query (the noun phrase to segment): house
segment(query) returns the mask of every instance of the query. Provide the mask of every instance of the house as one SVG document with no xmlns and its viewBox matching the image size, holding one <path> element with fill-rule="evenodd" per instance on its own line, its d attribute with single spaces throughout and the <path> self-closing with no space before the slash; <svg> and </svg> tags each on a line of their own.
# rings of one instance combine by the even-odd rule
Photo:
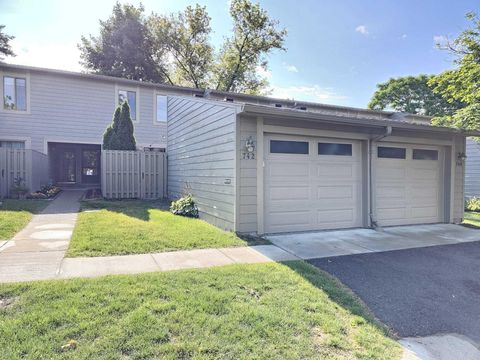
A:
<svg viewBox="0 0 480 360">
<path fill-rule="evenodd" d="M 480 143 L 472 138 L 467 138 L 466 147 L 466 153 L 465 176 L 465 195 L 467 198 L 476 197 L 480 197 Z"/>
<path fill-rule="evenodd" d="M 460 223 L 463 217 L 464 189 L 464 158 L 466 137 L 480 134 L 432 126 L 428 117 L 391 112 L 384 112 L 215 91 L 154 84 L 104 76 L 5 64 L 0 64 L 4 105 L 0 111 L 0 146 L 31 149 L 35 155 L 32 185 L 49 178 L 60 184 L 97 185 L 101 180 L 100 164 L 102 135 L 118 102 L 128 100 L 134 117 L 135 135 L 139 147 L 165 151 L 168 157 L 167 190 L 169 199 L 179 197 L 185 189 L 194 195 L 203 219 L 225 229 L 258 234 L 345 228 L 436 223 Z"/>
</svg>

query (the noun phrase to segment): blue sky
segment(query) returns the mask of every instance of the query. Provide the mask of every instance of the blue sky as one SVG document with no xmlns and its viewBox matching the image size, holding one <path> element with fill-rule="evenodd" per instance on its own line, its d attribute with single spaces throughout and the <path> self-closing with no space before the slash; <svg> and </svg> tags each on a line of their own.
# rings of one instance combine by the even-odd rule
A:
<svg viewBox="0 0 480 360">
<path fill-rule="evenodd" d="M 287 29 L 286 52 L 275 52 L 269 58 L 269 71 L 262 74 L 268 78 L 274 96 L 326 103 L 359 107 L 366 107 L 377 83 L 392 77 L 423 73 L 438 73 L 454 66 L 448 54 L 435 48 L 435 41 L 446 36 L 453 38 L 469 24 L 464 18 L 465 12 L 478 10 L 474 1 L 458 0 L 405 0 L 401 1 L 389 0 L 345 0 L 325 1 L 303 0 L 294 1 L 276 0 L 259 1 L 263 7 Z M 0 0 L 0 24 L 5 24 L 7 33 L 17 36 L 13 43 L 17 58 L 7 58 L 7 62 L 79 71 L 77 44 L 81 35 L 98 34 L 98 20 L 108 18 L 115 0 L 84 0 L 80 1 L 62 0 Z M 232 26 L 228 14 L 228 0 L 197 0 L 199 4 L 206 5 L 212 19 L 213 43 L 219 47 L 223 38 L 229 35 Z M 143 0 L 147 12 L 167 13 L 181 10 L 196 1 L 174 0 Z M 139 1 L 129 1 L 135 4 Z"/>
</svg>

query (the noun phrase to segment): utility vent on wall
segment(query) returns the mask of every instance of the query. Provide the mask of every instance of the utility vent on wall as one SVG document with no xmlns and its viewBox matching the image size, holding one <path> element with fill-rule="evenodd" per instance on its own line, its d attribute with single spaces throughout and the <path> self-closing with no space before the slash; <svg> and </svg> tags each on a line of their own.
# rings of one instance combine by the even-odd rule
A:
<svg viewBox="0 0 480 360">
<path fill-rule="evenodd" d="M 224 97 L 224 101 L 229 102 L 234 102 L 234 100 L 235 99 L 231 98 L 226 97 L 225 99 Z"/>
<path fill-rule="evenodd" d="M 278 103 L 276 103 L 275 106 L 277 108 L 281 108 L 282 106 L 282 104 Z"/>
</svg>

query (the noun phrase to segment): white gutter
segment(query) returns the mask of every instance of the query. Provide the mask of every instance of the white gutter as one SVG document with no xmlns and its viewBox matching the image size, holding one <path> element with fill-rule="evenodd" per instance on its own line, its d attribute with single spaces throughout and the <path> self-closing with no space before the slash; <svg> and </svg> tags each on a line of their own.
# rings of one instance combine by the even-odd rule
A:
<svg viewBox="0 0 480 360">
<path fill-rule="evenodd" d="M 373 203 L 374 199 L 373 192 L 373 175 L 372 177 L 373 149 L 374 143 L 375 143 L 391 135 L 392 133 L 392 126 L 388 125 L 385 129 L 384 133 L 368 140 L 368 167 L 369 187 L 368 192 L 369 190 L 369 218 L 371 227 L 375 229 L 379 229 L 379 227 L 373 211 Z"/>
</svg>

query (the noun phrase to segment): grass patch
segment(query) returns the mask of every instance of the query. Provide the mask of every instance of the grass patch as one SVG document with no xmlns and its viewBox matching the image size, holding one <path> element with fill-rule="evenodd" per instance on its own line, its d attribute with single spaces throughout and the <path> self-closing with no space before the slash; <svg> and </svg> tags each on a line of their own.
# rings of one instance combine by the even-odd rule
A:
<svg viewBox="0 0 480 360">
<path fill-rule="evenodd" d="M 6 199 L 1 201 L 3 205 L 0 205 L 0 240 L 9 240 L 19 231 L 25 227 L 29 222 L 34 214 L 38 213 L 45 208 L 48 203 L 46 200 L 22 200 Z"/>
<path fill-rule="evenodd" d="M 173 215 L 169 212 L 164 203 L 133 200 L 129 201 L 94 201 L 82 202 L 82 210 L 94 209 L 98 211 L 84 211 L 80 213 L 78 219 L 67 254 L 68 257 L 87 256 L 98 256 L 146 253 L 203 248 L 242 246 L 252 243 L 247 240 L 242 239 L 232 232 L 223 231 L 205 221 Z"/>
<path fill-rule="evenodd" d="M 0 299 L 14 299 L 9 306 L 0 310 L 0 345 L 3 357 L 10 359 L 28 358 L 111 359 L 146 359 L 155 358 L 178 359 L 194 358 L 203 359 L 308 359 L 328 358 L 349 359 L 400 359 L 401 348 L 352 294 L 330 276 L 303 262 L 290 262 L 283 264 L 236 265 L 206 269 L 124 276 L 113 276 L 95 279 L 79 279 L 4 285 L 0 285 Z M 73 342 L 76 346 L 62 352 L 62 346 Z"/>
<path fill-rule="evenodd" d="M 473 212 L 465 211 L 464 215 L 464 219 L 463 224 L 465 224 L 470 226 L 479 227 L 480 229 L 480 213 L 476 212 Z"/>
</svg>

